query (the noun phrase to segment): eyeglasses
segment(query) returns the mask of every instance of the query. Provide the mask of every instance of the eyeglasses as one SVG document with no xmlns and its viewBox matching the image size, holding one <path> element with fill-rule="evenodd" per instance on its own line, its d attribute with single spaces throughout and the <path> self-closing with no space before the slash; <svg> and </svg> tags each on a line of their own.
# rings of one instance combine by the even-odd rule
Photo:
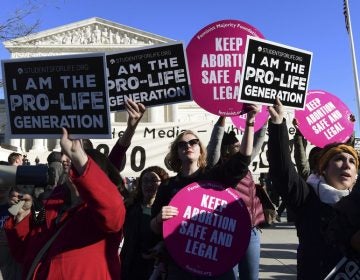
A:
<svg viewBox="0 0 360 280">
<path fill-rule="evenodd" d="M 195 145 L 199 144 L 199 139 L 192 139 L 188 141 L 179 141 L 177 144 L 178 148 L 182 149 L 186 149 L 188 146 L 193 147 Z"/>
</svg>

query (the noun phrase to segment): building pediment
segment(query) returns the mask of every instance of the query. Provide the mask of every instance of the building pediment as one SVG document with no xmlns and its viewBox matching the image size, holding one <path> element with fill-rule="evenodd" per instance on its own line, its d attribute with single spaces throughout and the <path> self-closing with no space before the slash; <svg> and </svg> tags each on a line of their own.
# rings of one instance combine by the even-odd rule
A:
<svg viewBox="0 0 360 280">
<path fill-rule="evenodd" d="M 62 53 L 67 52 L 71 53 L 89 51 L 112 51 L 118 49 L 126 49 L 170 42 L 174 42 L 175 40 L 164 37 L 151 33 L 103 19 L 95 17 L 80 21 L 36 33 L 4 42 L 4 46 L 13 54 L 17 52 L 43 52 L 50 49 L 52 53 Z"/>
</svg>

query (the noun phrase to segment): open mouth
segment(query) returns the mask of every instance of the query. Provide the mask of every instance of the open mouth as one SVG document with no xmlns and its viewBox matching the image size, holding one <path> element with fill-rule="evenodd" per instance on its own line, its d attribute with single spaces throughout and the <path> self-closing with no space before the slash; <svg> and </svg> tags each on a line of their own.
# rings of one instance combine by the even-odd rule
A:
<svg viewBox="0 0 360 280">
<path fill-rule="evenodd" d="M 351 175 L 347 173 L 341 173 L 340 176 L 346 178 L 351 178 Z"/>
</svg>

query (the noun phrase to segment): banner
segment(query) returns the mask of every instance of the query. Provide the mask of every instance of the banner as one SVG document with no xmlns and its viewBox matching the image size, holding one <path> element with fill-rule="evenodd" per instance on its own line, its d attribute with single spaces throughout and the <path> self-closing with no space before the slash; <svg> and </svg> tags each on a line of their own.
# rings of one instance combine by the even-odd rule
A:
<svg viewBox="0 0 360 280">
<path fill-rule="evenodd" d="M 203 276 L 213 276 L 222 274 L 232 269 L 244 255 L 247 249 L 249 243 L 251 226 L 249 213 L 245 205 L 236 190 L 228 188 L 217 182 L 205 181 L 201 182 L 194 182 L 183 188 L 173 197 L 169 204 L 170 205 L 178 208 L 179 214 L 176 216 L 163 222 L 163 235 L 166 246 L 170 254 L 179 266 L 192 273 Z"/>
<path fill-rule="evenodd" d="M 285 107 L 304 108 L 307 89 L 309 81 L 312 53 L 310 52 L 298 49 L 266 40 L 249 36 L 247 39 L 244 68 L 242 78 L 241 76 L 239 102 L 256 103 L 271 105 L 275 104 L 274 103 L 277 96 Z"/>
<path fill-rule="evenodd" d="M 1 61 L 4 78 L 7 119 L 9 123 L 11 138 L 58 138 L 62 135 L 61 127 L 67 127 L 71 137 L 82 138 L 111 138 L 109 115 L 109 107 L 107 91 L 107 82 L 105 74 L 105 54 L 95 54 L 89 54 L 33 58 L 27 59 L 14 59 Z"/>
<path fill-rule="evenodd" d="M 148 107 L 188 101 L 192 100 L 190 88 L 190 81 L 188 75 L 187 64 L 184 47 L 182 43 L 172 43 L 159 46 L 143 48 L 114 54 L 110 54 L 106 56 L 108 70 L 110 111 L 121 111 L 125 110 L 124 101 L 129 98 L 136 102 L 140 102 Z"/>
<path fill-rule="evenodd" d="M 201 107 L 207 111 L 216 115 L 223 116 L 232 116 L 239 115 L 242 110 L 242 104 L 237 101 L 239 93 L 239 87 L 243 66 L 246 40 L 247 36 L 264 37 L 259 31 L 247 23 L 236 20 L 223 20 L 209 24 L 198 32 L 190 41 L 186 49 L 188 59 L 190 75 L 192 83 L 192 92 L 194 101 Z"/>
<path fill-rule="evenodd" d="M 164 159 L 168 152 L 170 145 L 183 130 L 192 130 L 206 147 L 209 142 L 213 128 L 217 118 L 212 119 L 214 120 L 190 122 L 162 123 L 160 124 L 140 122 L 131 141 L 131 145 L 128 149 L 121 169 L 122 176 L 138 177 L 143 169 L 153 165 L 157 165 L 167 170 L 171 176 L 176 175 L 167 169 L 164 163 Z M 95 148 L 108 155 L 118 139 L 126 129 L 126 124 L 121 125 L 112 125 L 112 139 L 91 139 Z M 269 165 L 266 157 L 267 145 L 267 135 L 259 153 L 251 163 L 249 168 L 253 173 L 255 177 L 263 172 L 267 174 Z M 225 132 L 234 131 L 240 142 L 242 138 L 243 130 L 239 129 L 228 119 L 225 125 Z M 290 149 L 292 152 L 293 144 L 293 136 L 295 133 L 295 128 L 289 125 L 288 129 L 290 141 Z M 285 115 L 288 124 L 290 124 L 294 116 L 290 113 Z M 307 145 L 307 154 L 312 147 L 311 145 Z"/>
<path fill-rule="evenodd" d="M 167 170 L 163 160 L 169 151 L 170 144 L 181 131 L 186 130 L 190 130 L 194 131 L 205 146 L 208 145 L 213 127 L 218 117 L 214 116 L 208 120 L 187 122 L 189 121 L 160 123 L 149 123 L 141 121 L 138 126 L 132 139 L 131 144 L 126 153 L 125 158 L 121 167 L 121 175 L 125 177 L 138 177 L 144 168 L 154 165 L 158 165 L 168 171 L 171 176 L 176 174 Z M 124 132 L 126 128 L 126 123 L 112 123 L 111 139 L 94 139 L 90 137 L 94 147 L 106 155 L 108 155 L 118 139 Z M 253 173 L 255 180 L 260 173 L 267 173 L 269 165 L 266 156 L 268 136 L 265 136 L 265 140 L 261 147 L 259 153 L 251 163 L 249 168 Z M 46 163 L 46 159 L 50 151 L 29 150 L 26 153 L 30 163 L 34 165 L 36 157 L 40 159 L 40 163 Z M 295 129 L 291 124 L 293 117 L 292 110 L 285 115 L 288 123 L 288 130 L 290 141 L 290 150 L 293 151 L 293 137 L 295 133 Z M 241 142 L 243 131 L 235 126 L 228 117 L 225 124 L 225 131 L 229 132 L 233 129 L 237 137 Z M 13 150 L 7 149 L 1 155 L 0 159 L 6 161 L 8 156 Z M 313 146 L 307 144 L 306 152 L 308 153 Z M 31 144 L 30 140 L 26 140 L 31 145 Z"/>
</svg>

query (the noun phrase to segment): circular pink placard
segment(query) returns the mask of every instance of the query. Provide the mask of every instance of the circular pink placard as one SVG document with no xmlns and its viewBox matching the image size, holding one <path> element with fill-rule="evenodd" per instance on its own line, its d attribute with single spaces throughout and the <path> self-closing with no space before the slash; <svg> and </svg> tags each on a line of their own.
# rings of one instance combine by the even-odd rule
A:
<svg viewBox="0 0 360 280">
<path fill-rule="evenodd" d="M 260 110 L 257 114 L 255 118 L 254 132 L 260 129 L 268 120 L 269 116 L 269 113 L 266 106 L 260 106 Z M 234 125 L 243 132 L 245 130 L 246 120 L 247 114 L 244 114 L 240 115 L 231 117 L 231 120 Z"/>
<path fill-rule="evenodd" d="M 305 110 L 295 110 L 295 117 L 298 122 L 298 126 L 300 131 L 306 139 L 314 145 L 322 148 L 327 144 L 335 142 L 339 142 L 343 143 L 347 141 L 353 132 L 354 124 L 350 119 L 351 112 L 345 104 L 336 96 L 328 92 L 320 90 L 312 90 L 307 92 Z"/>
<path fill-rule="evenodd" d="M 211 113 L 222 116 L 234 116 L 240 114 L 243 104 L 237 101 L 240 87 L 241 75 L 246 43 L 248 35 L 255 37 L 265 38 L 258 30 L 244 22 L 236 20 L 222 20 L 208 25 L 199 31 L 191 40 L 186 49 L 190 76 L 193 99 L 199 106 Z"/>
<path fill-rule="evenodd" d="M 237 192 L 231 188 L 224 188 L 224 186 L 216 182 L 208 181 L 203 181 L 190 184 L 179 191 L 171 200 L 170 205 L 178 208 L 179 214 L 163 223 L 163 234 L 166 246 L 170 254 L 179 266 L 192 273 L 203 276 L 213 276 L 222 274 L 230 270 L 244 255 L 247 249 L 250 238 L 250 219 L 248 211 L 244 203 Z"/>
</svg>

